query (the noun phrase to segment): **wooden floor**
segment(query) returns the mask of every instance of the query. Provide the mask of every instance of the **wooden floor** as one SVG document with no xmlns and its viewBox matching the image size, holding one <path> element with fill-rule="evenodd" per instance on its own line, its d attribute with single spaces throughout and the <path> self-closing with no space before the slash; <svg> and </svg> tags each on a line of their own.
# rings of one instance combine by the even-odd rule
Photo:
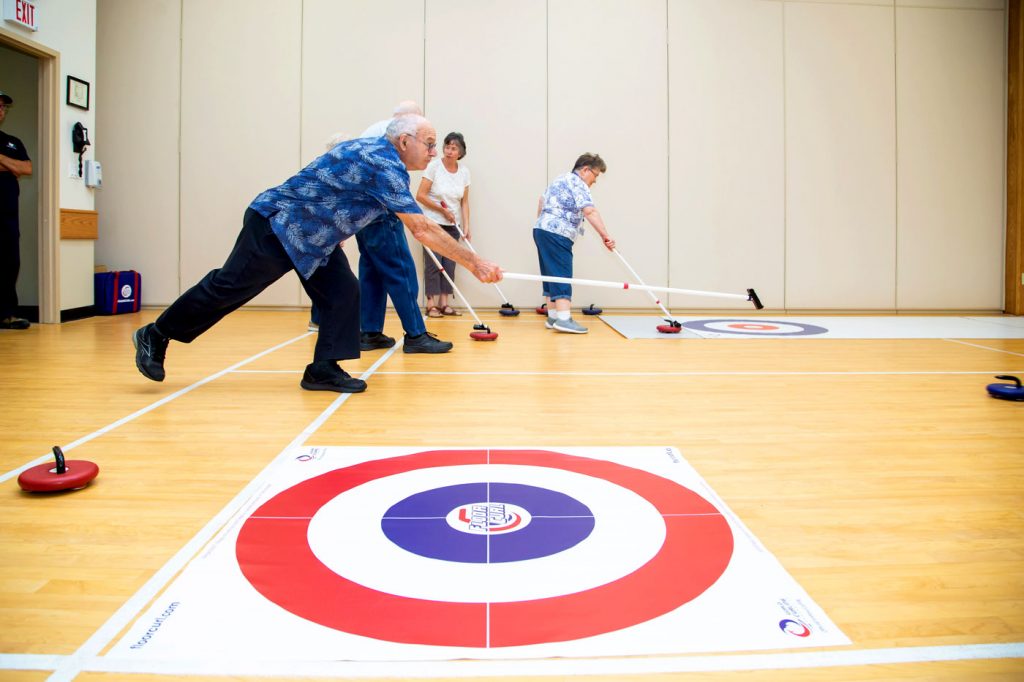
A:
<svg viewBox="0 0 1024 682">
<path fill-rule="evenodd" d="M 430 321 L 430 329 L 457 345 L 447 356 L 393 354 L 375 370 L 367 393 L 350 398 L 308 439 L 311 443 L 342 445 L 674 445 L 853 642 L 848 660 L 803 658 L 774 670 L 742 671 L 745 651 L 728 656 L 722 672 L 626 674 L 571 679 L 758 681 L 941 680 L 1024 681 L 1024 658 L 990 658 L 979 645 L 1024 643 L 1024 404 L 988 399 L 984 388 L 998 373 L 1024 374 L 1024 340 L 787 340 L 781 339 L 648 341 L 624 339 L 593 318 L 589 336 L 554 334 L 532 312 L 510 320 L 489 312 L 497 343 L 472 342 L 470 317 Z M 15 471 L 59 445 L 69 446 L 68 459 L 90 459 L 101 466 L 100 478 L 86 490 L 47 497 L 20 492 L 13 475 L 0 483 L 0 680 L 44 680 L 64 665 L 54 679 L 160 681 L 169 675 L 80 672 L 78 655 L 100 653 L 118 634 L 98 631 L 272 460 L 333 402 L 337 394 L 302 391 L 297 384 L 314 345 L 303 312 L 238 312 L 191 345 L 171 343 L 164 384 L 146 381 L 135 369 L 130 333 L 157 313 L 147 312 L 0 333 L 0 475 Z M 905 653 L 910 662 L 871 663 L 883 649 Z M 384 354 L 376 350 L 344 368 L 361 372 Z M 510 679 L 565 680 L 554 668 L 549 676 Z M 230 372 L 223 371 L 269 349 L 273 350 Z"/>
</svg>

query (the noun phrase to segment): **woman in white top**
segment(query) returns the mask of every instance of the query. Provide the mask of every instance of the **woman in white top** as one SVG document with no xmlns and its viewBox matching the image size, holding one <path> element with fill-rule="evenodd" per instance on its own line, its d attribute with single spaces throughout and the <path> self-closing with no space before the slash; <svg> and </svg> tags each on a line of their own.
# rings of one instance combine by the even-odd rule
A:
<svg viewBox="0 0 1024 682">
<path fill-rule="evenodd" d="M 444 139 L 443 154 L 429 163 L 422 176 L 416 197 L 426 216 L 438 223 L 453 239 L 459 240 L 459 227 L 467 240 L 471 240 L 469 198 L 470 170 L 459 161 L 466 155 L 466 146 L 463 134 L 451 131 Z M 427 253 L 424 246 L 424 284 L 428 317 L 461 314 L 449 305 L 448 298 L 453 292 L 452 287 Z M 435 253 L 448 275 L 454 280 L 456 262 Z"/>
</svg>

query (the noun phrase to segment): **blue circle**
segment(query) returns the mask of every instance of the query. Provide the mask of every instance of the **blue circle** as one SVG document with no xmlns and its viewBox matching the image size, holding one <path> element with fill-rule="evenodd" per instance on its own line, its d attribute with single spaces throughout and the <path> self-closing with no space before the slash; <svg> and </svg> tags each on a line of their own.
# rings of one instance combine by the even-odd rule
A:
<svg viewBox="0 0 1024 682">
<path fill-rule="evenodd" d="M 528 560 L 552 555 L 573 547 L 588 537 L 595 526 L 594 513 L 585 505 L 564 493 L 523 484 L 478 482 L 441 487 L 414 494 L 393 505 L 381 519 L 382 532 L 395 544 L 415 554 L 428 558 L 465 563 L 499 563 Z M 531 521 L 521 529 L 501 534 L 470 534 L 451 527 L 447 521 L 447 515 L 459 506 L 483 502 L 506 503 L 517 505 L 531 514 Z"/>
<path fill-rule="evenodd" d="M 827 333 L 828 329 L 820 326 L 804 323 L 756 319 L 710 319 L 708 320 L 693 320 L 682 322 L 683 327 L 691 330 L 708 332 L 720 334 L 730 334 L 767 337 L 806 336 Z M 730 323 L 731 322 L 786 325 L 798 327 L 798 330 L 789 332 L 773 332 L 769 333 L 738 330 L 733 329 L 727 330 L 712 328 L 710 324 Z"/>
</svg>

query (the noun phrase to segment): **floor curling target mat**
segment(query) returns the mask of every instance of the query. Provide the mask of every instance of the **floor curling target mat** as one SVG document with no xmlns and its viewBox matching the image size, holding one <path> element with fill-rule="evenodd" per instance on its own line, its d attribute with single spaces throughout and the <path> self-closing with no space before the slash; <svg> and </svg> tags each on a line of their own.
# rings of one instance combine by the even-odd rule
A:
<svg viewBox="0 0 1024 682">
<path fill-rule="evenodd" d="M 600 315 L 602 321 L 626 339 L 693 339 L 697 338 L 762 339 L 770 338 L 799 339 L 831 338 L 836 339 L 898 339 L 921 338 L 988 339 L 1024 339 L 1024 318 L 994 315 L 974 317 L 952 316 L 906 316 L 772 317 L 682 317 L 675 320 L 682 326 L 677 333 L 662 333 L 657 326 L 665 324 L 666 319 L 652 316 L 626 316 Z"/>
<path fill-rule="evenodd" d="M 302 447 L 289 452 L 266 472 L 266 483 L 131 626 L 106 658 L 142 660 L 213 660 L 376 661 L 576 657 L 782 649 L 844 645 L 850 642 L 673 447 L 637 447 L 446 449 Z"/>
</svg>

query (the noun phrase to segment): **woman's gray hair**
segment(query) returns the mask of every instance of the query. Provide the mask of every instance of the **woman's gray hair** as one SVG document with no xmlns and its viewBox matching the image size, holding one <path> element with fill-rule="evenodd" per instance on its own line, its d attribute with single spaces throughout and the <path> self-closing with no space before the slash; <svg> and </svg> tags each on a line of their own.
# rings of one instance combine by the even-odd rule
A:
<svg viewBox="0 0 1024 682">
<path fill-rule="evenodd" d="M 330 136 L 325 142 L 326 150 L 329 151 L 335 147 L 339 143 L 352 139 L 351 135 L 345 132 L 337 132 Z"/>
<path fill-rule="evenodd" d="M 393 118 L 387 128 L 385 134 L 386 138 L 393 143 L 396 143 L 401 134 L 407 134 L 415 137 L 416 134 L 421 125 L 427 121 L 423 116 L 412 114 L 401 116 Z"/>
</svg>

